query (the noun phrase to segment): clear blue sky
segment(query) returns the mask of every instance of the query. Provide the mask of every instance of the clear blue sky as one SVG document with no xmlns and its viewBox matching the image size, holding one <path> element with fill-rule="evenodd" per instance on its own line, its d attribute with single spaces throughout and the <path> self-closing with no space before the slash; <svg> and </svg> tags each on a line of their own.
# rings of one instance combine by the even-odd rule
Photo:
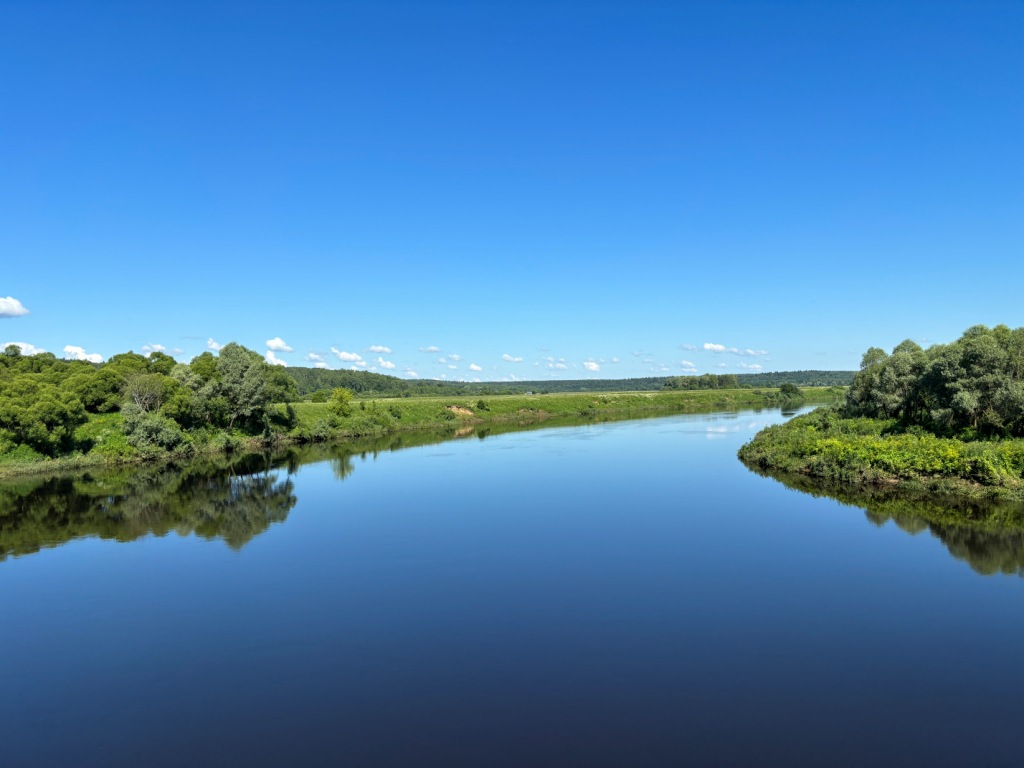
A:
<svg viewBox="0 0 1024 768">
<path fill-rule="evenodd" d="M 159 345 L 186 360 L 208 345 L 234 340 L 265 353 L 275 338 L 294 350 L 274 353 L 290 365 L 357 364 L 404 376 L 493 379 L 640 375 L 856 367 L 863 349 L 913 339 L 945 343 L 973 324 L 1024 326 L 1024 2 L 728 2 L 259 2 L 73 3 L 0 1 L 0 316 L 0 342 L 18 341 L 62 355 L 67 345 L 102 356 Z"/>
</svg>

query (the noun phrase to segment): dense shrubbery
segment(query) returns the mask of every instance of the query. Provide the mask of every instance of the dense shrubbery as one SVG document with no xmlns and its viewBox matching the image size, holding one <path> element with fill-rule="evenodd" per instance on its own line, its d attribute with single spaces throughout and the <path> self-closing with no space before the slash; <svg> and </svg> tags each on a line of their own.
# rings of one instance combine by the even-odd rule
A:
<svg viewBox="0 0 1024 768">
<path fill-rule="evenodd" d="M 877 348 L 869 349 L 841 408 L 819 411 L 764 430 L 739 452 L 741 459 L 763 470 L 800 473 L 823 479 L 852 483 L 937 478 L 968 481 L 987 486 L 1011 489 L 1013 494 L 1024 495 L 1024 364 L 1024 329 L 974 327 L 953 344 L 933 346 L 926 351 L 910 340 L 899 344 L 890 355 Z"/>
<path fill-rule="evenodd" d="M 903 341 L 889 356 L 881 349 L 871 348 L 864 355 L 861 368 L 848 392 L 844 411 L 847 415 L 898 420 L 908 426 L 919 426 L 937 435 L 967 437 L 1024 437 L 1024 327 L 1013 330 L 1001 325 L 991 329 L 980 325 L 968 329 L 958 341 L 948 345 L 934 345 L 925 351 L 913 341 Z"/>
<path fill-rule="evenodd" d="M 216 356 L 205 352 L 186 366 L 157 351 L 147 357 L 131 353 L 116 355 L 103 364 L 61 360 L 49 353 L 24 357 L 17 346 L 10 346 L 0 354 L 0 454 L 11 458 L 19 448 L 29 448 L 34 455 L 53 456 L 94 448 L 105 455 L 127 456 L 131 451 L 162 452 L 189 449 L 195 437 L 222 430 L 236 430 L 253 435 L 270 433 L 276 414 L 271 412 L 272 403 L 289 401 L 297 396 L 296 383 L 278 367 L 267 364 L 259 354 L 235 344 L 229 344 Z M 76 429 L 87 421 L 87 414 L 105 414 L 119 411 L 122 418 L 111 436 L 111 427 L 102 435 L 76 439 Z"/>
<path fill-rule="evenodd" d="M 950 477 L 995 486 L 1018 487 L 1024 472 L 1024 440 L 980 441 L 967 442 L 956 439 L 939 437 L 921 430 L 904 431 L 898 421 L 866 418 L 845 418 L 834 409 L 823 409 L 762 431 L 740 450 L 740 458 L 760 469 L 808 474 L 815 477 L 851 483 L 875 482 L 890 478 Z"/>
</svg>

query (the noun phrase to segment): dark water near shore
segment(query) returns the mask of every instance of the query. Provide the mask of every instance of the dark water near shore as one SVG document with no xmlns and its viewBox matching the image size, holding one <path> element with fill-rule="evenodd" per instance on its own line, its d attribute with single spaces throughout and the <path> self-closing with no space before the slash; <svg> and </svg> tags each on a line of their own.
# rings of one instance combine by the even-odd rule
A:
<svg viewBox="0 0 1024 768">
<path fill-rule="evenodd" d="M 734 452 L 761 427 L 784 419 L 778 411 L 746 412 L 563 427 L 433 443 L 428 435 L 369 444 L 361 451 L 321 449 L 192 466 L 18 481 L 0 486 L 0 764 L 15 766 L 342 765 L 346 766 L 1019 765 L 1024 748 L 1022 539 L 1019 532 L 962 532 L 917 523 L 905 507 L 886 524 L 884 515 L 804 494 L 746 470 Z"/>
</svg>

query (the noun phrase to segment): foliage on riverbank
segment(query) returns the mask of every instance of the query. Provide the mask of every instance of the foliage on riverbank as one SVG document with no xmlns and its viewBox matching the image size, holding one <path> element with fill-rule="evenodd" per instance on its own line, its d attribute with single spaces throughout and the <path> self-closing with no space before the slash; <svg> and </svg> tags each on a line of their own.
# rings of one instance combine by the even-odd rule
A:
<svg viewBox="0 0 1024 768">
<path fill-rule="evenodd" d="M 1024 439 L 982 440 L 967 441 L 938 437 L 919 428 L 905 428 L 895 419 L 874 419 L 844 416 L 838 408 L 824 408 L 763 430 L 739 450 L 739 457 L 746 463 L 763 471 L 788 473 L 821 480 L 862 486 L 900 483 L 904 488 L 979 497 L 1024 498 Z"/>
<path fill-rule="evenodd" d="M 758 469 L 862 486 L 892 483 L 911 489 L 923 488 L 972 497 L 1024 498 L 1024 328 L 975 326 L 969 329 L 956 341 L 947 345 L 934 345 L 926 351 L 910 339 L 901 343 L 889 354 L 872 347 L 863 356 L 861 368 L 840 407 L 819 411 L 764 430 L 740 450 L 739 458 Z"/>
<path fill-rule="evenodd" d="M 1012 330 L 1003 324 L 992 329 L 978 324 L 964 332 L 960 339 L 948 345 L 936 344 L 925 350 L 909 339 L 897 345 L 889 355 L 879 348 L 870 348 L 863 356 L 861 368 L 848 392 L 844 409 L 845 415 L 897 420 L 906 427 L 916 426 L 938 436 L 959 438 L 970 441 L 976 438 L 1024 437 L 1024 327 Z"/>
<path fill-rule="evenodd" d="M 126 433 L 124 413 L 91 414 L 75 431 L 74 450 L 59 457 L 48 457 L 22 445 L 0 454 L 0 477 L 63 468 L 71 469 L 100 464 L 135 463 L 166 458 L 258 451 L 267 446 L 327 442 L 423 430 L 455 431 L 487 424 L 524 424 L 571 419 L 596 419 L 612 415 L 619 416 L 691 412 L 748 407 L 768 407 L 801 402 L 785 398 L 776 390 L 716 390 L 667 392 L 524 395 L 488 397 L 444 397 L 371 400 L 350 400 L 341 412 L 334 403 L 297 403 L 268 406 L 263 429 L 256 431 L 235 425 L 234 429 L 201 426 L 180 432 L 181 438 L 172 446 L 164 447 L 154 442 L 134 445 Z M 806 396 L 820 403 L 841 396 L 842 389 L 806 390 Z"/>
</svg>

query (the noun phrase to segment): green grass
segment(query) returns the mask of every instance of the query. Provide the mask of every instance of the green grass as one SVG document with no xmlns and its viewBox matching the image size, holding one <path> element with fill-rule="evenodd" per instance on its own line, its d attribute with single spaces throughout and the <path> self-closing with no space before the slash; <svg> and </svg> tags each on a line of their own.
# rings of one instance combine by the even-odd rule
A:
<svg viewBox="0 0 1024 768">
<path fill-rule="evenodd" d="M 396 398 L 354 401 L 349 416 L 342 418 L 335 417 L 326 403 L 297 403 L 293 405 L 298 422 L 290 434 L 299 438 L 327 431 L 341 436 L 366 435 L 413 429 L 433 429 L 453 426 L 493 423 L 530 423 L 558 417 L 591 418 L 601 414 L 697 412 L 708 410 L 774 406 L 780 403 L 777 390 L 736 390 L 600 393 L 563 393 L 540 395 L 521 395 Z M 820 401 L 835 397 L 835 390 L 822 388 L 806 390 L 808 399 Z"/>
<path fill-rule="evenodd" d="M 826 481 L 858 485 L 896 484 L 919 490 L 923 488 L 960 495 L 1024 500 L 1024 440 L 964 441 L 937 437 L 921 431 L 901 431 L 896 422 L 862 418 L 844 419 L 832 408 L 819 410 L 764 430 L 739 450 L 739 457 L 747 464 L 769 473 L 778 472 L 801 475 Z"/>
</svg>

